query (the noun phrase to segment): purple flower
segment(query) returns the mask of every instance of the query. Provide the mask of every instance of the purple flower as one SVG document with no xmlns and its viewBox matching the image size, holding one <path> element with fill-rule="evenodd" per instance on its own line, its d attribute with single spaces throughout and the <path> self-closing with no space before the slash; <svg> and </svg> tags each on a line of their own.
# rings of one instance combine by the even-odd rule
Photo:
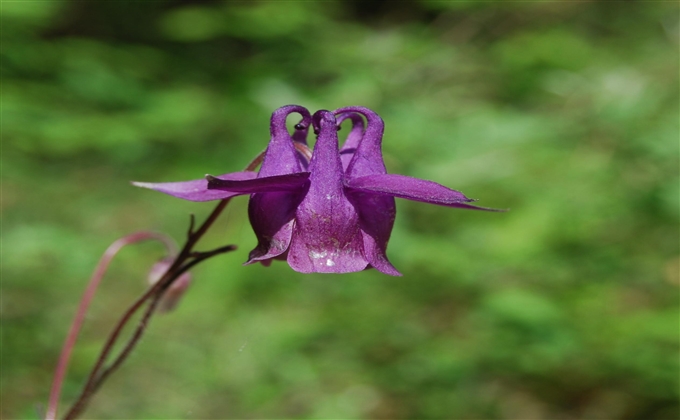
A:
<svg viewBox="0 0 680 420">
<path fill-rule="evenodd" d="M 259 173 L 238 172 L 196 181 L 156 184 L 134 183 L 139 186 L 150 188 L 181 198 L 196 201 L 223 199 L 242 194 L 252 194 L 249 204 L 249 217 L 259 243 L 250 254 L 247 264 L 259 261 L 267 264 L 273 259 L 286 259 L 293 270 L 306 273 L 314 272 L 341 273 L 358 271 L 372 267 L 386 274 L 400 275 L 387 258 L 386 251 L 396 212 L 394 197 L 458 208 L 493 210 L 467 204 L 472 201 L 461 193 L 430 181 L 387 173 L 380 148 L 385 124 L 376 113 L 364 107 L 345 107 L 332 112 L 320 110 L 312 118 L 306 109 L 298 106 L 286 106 L 275 111 L 271 120 L 271 139 Z M 318 137 L 310 161 L 297 150 L 306 150 L 305 139 L 310 122 Z M 352 129 L 342 149 L 338 149 L 338 123 L 351 118 Z M 295 111 L 303 117 L 292 137 L 286 130 L 285 118 Z M 360 115 L 366 118 L 366 128 Z"/>
</svg>

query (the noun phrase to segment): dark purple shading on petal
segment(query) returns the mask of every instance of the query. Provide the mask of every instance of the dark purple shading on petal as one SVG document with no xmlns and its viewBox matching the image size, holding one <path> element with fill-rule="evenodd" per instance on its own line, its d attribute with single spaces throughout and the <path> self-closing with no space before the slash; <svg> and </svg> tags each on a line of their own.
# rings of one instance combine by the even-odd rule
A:
<svg viewBox="0 0 680 420">
<path fill-rule="evenodd" d="M 265 177 L 241 181 L 236 181 L 224 180 L 208 175 L 206 178 L 208 182 L 208 189 L 234 192 L 242 194 L 300 191 L 307 182 L 310 172 L 299 172 L 291 174 Z"/>
<path fill-rule="evenodd" d="M 358 215 L 354 207 L 344 195 L 342 165 L 339 154 L 336 120 L 331 112 L 321 110 L 314 114 L 313 121 L 319 132 L 313 155 L 309 165 L 310 175 L 309 190 L 297 209 L 292 239 L 288 255 L 288 264 L 296 271 L 306 273 L 316 272 L 329 273 L 343 273 L 363 270 L 369 265 L 363 254 L 363 240 L 359 225 Z"/>
<path fill-rule="evenodd" d="M 157 183 L 131 182 L 134 186 L 152 189 L 182 199 L 199 202 L 225 199 L 227 198 L 243 194 L 242 192 L 235 192 L 215 190 L 207 190 L 208 181 L 205 179 L 199 179 L 190 181 L 178 182 Z M 220 175 L 214 178 L 221 180 L 231 180 L 240 181 L 253 179 L 257 176 L 257 172 L 248 171 Z"/>
<path fill-rule="evenodd" d="M 363 192 L 353 192 L 346 189 L 347 196 L 354 205 L 360 216 L 359 221 L 364 243 L 364 253 L 370 264 L 379 271 L 391 275 L 401 275 L 389 261 L 386 255 L 386 250 L 396 215 L 396 206 L 394 197 Z M 366 117 L 367 126 L 360 141 L 354 144 L 355 150 L 345 172 L 345 183 L 354 178 L 369 175 L 386 174 L 381 148 L 384 125 L 383 121 L 375 112 L 363 107 L 348 107 L 339 109 L 333 112 L 340 115 L 353 115 L 360 114 Z"/>
<path fill-rule="evenodd" d="M 277 192 L 256 194 L 258 199 L 249 201 L 248 212 L 250 221 L 259 243 L 249 254 L 248 260 L 245 264 L 251 264 L 259 261 L 268 266 L 272 259 L 284 256 L 290 245 L 295 224 L 294 216 L 298 205 L 304 196 L 306 189 L 298 192 Z"/>
<path fill-rule="evenodd" d="M 278 108 L 272 115 L 270 123 L 271 138 L 256 183 L 262 184 L 249 186 L 253 188 L 262 188 L 262 192 L 256 191 L 251 197 L 248 208 L 250 222 L 258 240 L 258 245 L 250 252 L 247 264 L 271 259 L 280 256 L 286 252 L 291 241 L 295 214 L 298 205 L 305 195 L 305 188 L 309 174 L 301 172 L 307 161 L 295 150 L 294 141 L 305 143 L 307 132 L 311 122 L 311 115 L 306 108 L 294 104 Z M 303 128 L 296 130 L 292 138 L 286 127 L 286 117 L 292 113 L 298 113 L 303 117 L 298 125 Z"/>
<path fill-rule="evenodd" d="M 345 142 L 339 151 L 342 163 L 343 170 L 346 170 L 363 136 L 364 128 L 364 121 L 359 113 L 348 112 L 337 115 L 336 120 L 339 127 L 343 121 L 347 119 L 351 119 L 352 126 Z"/>
</svg>

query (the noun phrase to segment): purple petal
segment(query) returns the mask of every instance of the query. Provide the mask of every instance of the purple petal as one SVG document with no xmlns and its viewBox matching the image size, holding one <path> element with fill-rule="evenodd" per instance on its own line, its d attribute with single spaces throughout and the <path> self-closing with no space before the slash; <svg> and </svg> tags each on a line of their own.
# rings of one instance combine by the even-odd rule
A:
<svg viewBox="0 0 680 420">
<path fill-rule="evenodd" d="M 207 176 L 209 190 L 217 190 L 234 192 L 242 194 L 264 193 L 275 192 L 297 192 L 304 188 L 310 175 L 310 172 L 300 172 L 290 174 L 265 177 L 259 177 L 255 179 L 240 181 L 223 180 L 217 177 Z"/>
<path fill-rule="evenodd" d="M 338 141 L 335 117 L 328 111 L 318 111 L 312 119 L 319 125 L 319 134 L 309 168 L 311 173 L 309 190 L 297 209 L 293 233 L 288 255 L 288 264 L 296 271 L 307 273 L 313 272 L 340 273 L 359 271 L 364 269 L 369 265 L 363 254 L 363 239 L 359 226 L 358 215 L 354 207 L 345 196 L 342 183 L 343 175 L 342 166 L 338 150 Z"/>
<path fill-rule="evenodd" d="M 397 269 L 391 264 L 386 255 L 386 250 L 396 215 L 396 209 L 394 197 L 375 194 L 359 193 L 347 194 L 350 201 L 358 211 L 360 228 L 363 236 L 364 254 L 370 265 L 379 271 L 385 274 L 397 276 L 401 275 Z"/>
<path fill-rule="evenodd" d="M 363 107 L 354 106 L 337 109 L 334 112 L 337 116 L 345 113 L 358 113 L 364 115 L 367 120 L 367 127 L 346 169 L 346 178 L 351 178 L 369 175 L 386 173 L 386 169 L 384 163 L 381 149 L 382 137 L 384 130 L 384 123 L 380 117 L 374 112 L 367 108 Z"/>
<path fill-rule="evenodd" d="M 346 186 L 353 190 L 386 195 L 434 204 L 457 207 L 462 203 L 470 202 L 475 200 L 467 198 L 463 193 L 448 188 L 434 182 L 406 176 L 393 174 L 377 174 L 351 179 L 346 181 Z"/>
<path fill-rule="evenodd" d="M 250 221 L 258 239 L 258 244 L 250 253 L 246 265 L 259 261 L 265 262 L 286 252 L 291 242 L 293 229 L 295 223 L 294 218 L 297 207 L 304 196 L 304 191 L 297 194 L 281 193 L 254 194 L 249 203 L 248 211 Z"/>
<path fill-rule="evenodd" d="M 307 128 L 300 130 L 296 130 L 295 136 L 297 141 L 302 142 L 304 138 L 302 134 L 306 135 L 307 130 L 311 122 L 311 117 L 308 110 L 303 107 L 295 105 L 289 105 L 277 109 L 272 115 L 270 123 L 270 131 L 271 137 L 260 171 L 260 177 L 288 174 L 301 171 L 302 169 L 300 156 L 296 150 L 292 138 L 287 129 L 286 124 L 286 119 L 289 114 L 294 113 L 299 113 L 303 118 L 299 125 Z"/>
<path fill-rule="evenodd" d="M 208 190 L 208 182 L 205 178 L 191 181 L 177 182 L 157 183 L 131 182 L 134 186 L 152 189 L 182 199 L 199 202 L 224 199 L 243 194 L 242 192 L 231 192 L 216 190 Z M 244 172 L 238 172 L 221 175 L 216 177 L 216 179 L 225 180 L 247 180 L 255 178 L 258 172 L 248 171 Z"/>
<path fill-rule="evenodd" d="M 295 210 L 304 196 L 309 173 L 300 171 L 307 165 L 307 160 L 295 148 L 294 141 L 306 145 L 306 137 L 311 121 L 311 115 L 305 107 L 290 105 L 277 109 L 272 115 L 270 125 L 271 138 L 260 171 L 259 178 L 251 185 L 241 185 L 240 188 L 249 188 L 251 192 L 256 192 L 250 198 L 248 211 L 251 225 L 258 240 L 258 245 L 250 252 L 247 264 L 260 261 L 267 265 L 272 259 L 286 252 L 291 241 Z M 296 126 L 296 130 L 291 138 L 286 127 L 286 118 L 293 112 L 299 113 L 303 118 Z"/>
<path fill-rule="evenodd" d="M 336 116 L 338 127 L 346 119 L 350 119 L 352 123 L 352 127 L 350 132 L 347 137 L 346 141 L 340 149 L 340 154 L 343 170 L 346 170 L 363 136 L 364 128 L 364 122 L 360 114 L 352 112 L 340 114 Z"/>
<path fill-rule="evenodd" d="M 395 275 L 400 275 L 389 261 L 386 255 L 386 249 L 392 230 L 396 213 L 394 197 L 372 194 L 347 194 L 359 213 L 360 225 L 364 239 L 364 253 L 370 264 L 378 270 L 386 274 Z M 358 142 L 353 137 L 354 143 L 350 143 L 350 137 L 344 146 L 355 146 L 354 151 L 349 162 L 345 167 L 345 182 L 361 176 L 386 174 L 381 148 L 384 125 L 383 121 L 375 112 L 363 107 L 346 107 L 335 111 L 341 117 L 347 115 L 358 116 L 357 114 L 365 115 L 367 122 L 367 128 Z M 346 159 L 343 155 L 343 164 Z"/>
</svg>

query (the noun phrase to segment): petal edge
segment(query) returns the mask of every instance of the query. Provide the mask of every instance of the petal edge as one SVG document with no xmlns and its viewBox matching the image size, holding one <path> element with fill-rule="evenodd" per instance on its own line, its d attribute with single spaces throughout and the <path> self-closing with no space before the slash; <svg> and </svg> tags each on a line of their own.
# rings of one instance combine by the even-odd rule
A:
<svg viewBox="0 0 680 420">
<path fill-rule="evenodd" d="M 431 181 L 395 174 L 376 174 L 350 179 L 346 181 L 346 187 L 357 192 L 364 192 L 385 195 L 417 201 L 447 206 L 475 201 L 467 197 L 462 193 Z"/>
<path fill-rule="evenodd" d="M 132 182 L 132 185 L 157 191 L 179 198 L 196 202 L 203 202 L 207 201 L 220 200 L 243 194 L 242 192 L 233 192 L 208 189 L 208 182 L 204 179 L 199 179 L 190 181 L 174 182 L 153 183 L 141 182 Z M 217 176 L 215 179 L 235 181 L 241 181 L 253 179 L 257 176 L 257 172 L 251 171 L 230 173 Z"/>
</svg>

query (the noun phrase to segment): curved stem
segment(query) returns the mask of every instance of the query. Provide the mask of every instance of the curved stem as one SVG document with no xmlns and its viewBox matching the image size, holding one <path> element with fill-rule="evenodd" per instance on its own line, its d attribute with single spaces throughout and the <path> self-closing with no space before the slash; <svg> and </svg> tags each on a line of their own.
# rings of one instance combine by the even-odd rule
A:
<svg viewBox="0 0 680 420">
<path fill-rule="evenodd" d="M 152 297 L 149 306 L 142 316 L 137 328 L 125 347 L 114 361 L 105 369 L 101 373 L 97 378 L 93 386 L 93 390 L 96 390 L 100 384 L 104 382 L 108 376 L 120 366 L 129 355 L 139 341 L 146 327 L 153 312 L 163 296 L 163 292 L 173 283 L 169 281 L 166 286 Z M 237 248 L 231 244 L 211 251 L 201 253 L 197 253 L 193 260 L 184 265 L 173 274 L 173 280 L 181 275 L 200 262 L 213 256 L 223 253 L 235 250 Z"/>
<path fill-rule="evenodd" d="M 103 277 L 107 270 L 110 263 L 117 253 L 125 246 L 145 240 L 157 240 L 163 243 L 170 253 L 177 248 L 172 239 L 163 234 L 151 232 L 139 232 L 119 239 L 112 243 L 103 254 L 92 275 L 89 283 L 82 297 L 74 319 L 62 349 L 55 373 L 50 393 L 45 420 L 55 420 L 62 387 L 72 351 L 76 342 L 86 314 L 90 304 Z"/>
<path fill-rule="evenodd" d="M 143 304 L 155 293 L 160 290 L 168 275 L 164 275 L 162 279 L 151 287 L 142 297 L 138 298 L 124 314 L 114 328 L 97 360 L 79 397 L 65 416 L 64 419 L 73 419 L 83 410 L 90 399 L 94 391 L 94 383 L 106 359 L 112 350 L 118 337 L 127 323 Z"/>
<path fill-rule="evenodd" d="M 132 304 L 124 314 L 114 328 L 88 377 L 86 384 L 78 398 L 64 418 L 68 420 L 76 418 L 86 406 L 95 391 L 108 376 L 121 365 L 122 361 L 125 359 L 141 336 L 153 312 L 156 304 L 152 304 L 140 323 L 138 329 L 130 340 L 117 360 L 106 370 L 106 374 L 100 374 L 106 360 L 110 354 L 122 331 L 129 321 L 148 299 L 153 298 L 156 302 L 162 296 L 162 292 L 181 274 L 189 268 L 208 257 L 193 259 L 184 269 L 180 268 L 184 261 L 191 257 L 191 251 L 198 240 L 202 237 L 228 204 L 229 198 L 219 202 L 215 208 L 201 226 L 196 230 L 189 233 L 187 241 L 173 263 L 159 281 L 155 283 L 152 287 Z M 259 163 L 257 159 L 248 166 L 255 166 Z"/>
<path fill-rule="evenodd" d="M 192 214 L 186 242 L 165 274 L 128 308 L 115 326 L 98 357 L 83 389 L 63 420 L 71 420 L 76 418 L 85 408 L 95 392 L 112 372 L 116 370 L 128 356 L 141 337 L 164 291 L 184 272 L 198 263 L 212 256 L 235 249 L 231 246 L 223 247 L 213 251 L 192 255 L 193 247 L 218 217 L 230 201 L 228 198 L 220 201 L 208 217 L 198 229 L 194 230 L 195 219 Z M 122 331 L 130 320 L 148 299 L 152 299 L 135 332 L 129 340 L 121 353 L 109 367 L 105 369 L 103 367 Z M 262 163 L 265 152 L 263 151 L 250 162 L 244 170 L 253 171 Z M 46 417 L 47 420 L 53 420 L 56 416 L 56 405 L 51 417 Z M 194 259 L 185 264 L 190 258 Z"/>
</svg>

